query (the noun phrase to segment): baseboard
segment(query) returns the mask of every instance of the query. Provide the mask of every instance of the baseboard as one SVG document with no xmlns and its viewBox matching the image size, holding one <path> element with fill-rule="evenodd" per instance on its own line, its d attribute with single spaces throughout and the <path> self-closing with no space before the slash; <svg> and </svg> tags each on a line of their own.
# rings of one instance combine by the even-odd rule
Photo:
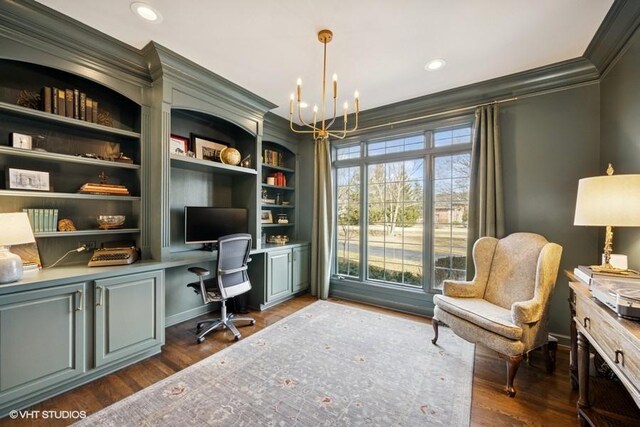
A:
<svg viewBox="0 0 640 427">
<path fill-rule="evenodd" d="M 569 336 L 552 332 L 548 333 L 557 339 L 558 339 L 558 345 L 567 349 L 569 349 L 571 345 L 571 341 Z"/>
<path fill-rule="evenodd" d="M 216 311 L 217 311 L 216 303 L 209 305 L 205 305 L 201 306 L 179 313 L 169 316 L 165 318 L 165 328 L 192 319 L 201 315 Z"/>
</svg>

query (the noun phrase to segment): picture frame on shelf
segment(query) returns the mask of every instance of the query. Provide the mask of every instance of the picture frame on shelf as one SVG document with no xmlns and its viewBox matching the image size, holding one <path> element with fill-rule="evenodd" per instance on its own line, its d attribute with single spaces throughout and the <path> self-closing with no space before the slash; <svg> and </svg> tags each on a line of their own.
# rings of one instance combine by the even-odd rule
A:
<svg viewBox="0 0 640 427">
<path fill-rule="evenodd" d="M 223 143 L 213 141 L 201 136 L 191 134 L 191 139 L 193 150 L 197 159 L 214 161 L 221 162 L 220 157 L 220 152 L 224 149 L 228 147 L 228 145 Z"/>
<path fill-rule="evenodd" d="M 7 188 L 14 190 L 49 191 L 51 190 L 50 183 L 50 176 L 48 172 L 11 168 L 7 168 Z"/>
<path fill-rule="evenodd" d="M 263 210 L 261 213 L 261 223 L 266 224 L 272 224 L 273 222 L 273 218 L 271 210 Z"/>
<path fill-rule="evenodd" d="M 189 151 L 189 139 L 187 138 L 172 134 L 170 137 L 170 143 L 169 150 L 170 154 L 174 154 L 186 156 Z"/>
<path fill-rule="evenodd" d="M 12 143 L 12 147 L 25 149 L 32 150 L 32 136 L 13 132 L 11 135 Z"/>
</svg>

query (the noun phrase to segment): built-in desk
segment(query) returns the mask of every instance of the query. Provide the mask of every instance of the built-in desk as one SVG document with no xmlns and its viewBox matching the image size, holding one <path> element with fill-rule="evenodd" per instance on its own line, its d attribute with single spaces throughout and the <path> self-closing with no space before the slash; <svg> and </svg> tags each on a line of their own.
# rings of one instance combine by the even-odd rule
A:
<svg viewBox="0 0 640 427">
<path fill-rule="evenodd" d="M 180 322 L 217 308 L 215 304 L 203 307 L 201 298 L 194 295 L 185 285 L 195 279 L 186 269 L 192 265 L 200 265 L 213 270 L 218 253 L 197 250 L 173 253 L 164 260 L 140 260 L 131 265 L 88 268 L 85 263 L 64 265 L 25 274 L 19 282 L 0 285 L 0 418 L 12 410 L 21 409 L 158 353 L 164 343 L 164 330 L 167 325 Z M 261 310 L 307 290 L 309 283 L 309 242 L 293 242 L 286 245 L 269 245 L 251 251 L 252 262 L 248 265 L 253 288 L 249 294 L 250 305 Z"/>
<path fill-rule="evenodd" d="M 619 318 L 615 312 L 593 298 L 586 284 L 573 281 L 569 283 L 571 291 L 570 301 L 575 307 L 573 319 L 576 330 L 576 339 L 572 343 L 572 355 L 577 353 L 577 379 L 579 387 L 578 411 L 581 425 L 638 425 L 640 418 L 640 343 L 640 322 Z M 618 384 L 608 380 L 589 377 L 589 349 L 594 348 L 616 375 L 628 393 Z M 576 361 L 572 357 L 572 365 Z"/>
</svg>

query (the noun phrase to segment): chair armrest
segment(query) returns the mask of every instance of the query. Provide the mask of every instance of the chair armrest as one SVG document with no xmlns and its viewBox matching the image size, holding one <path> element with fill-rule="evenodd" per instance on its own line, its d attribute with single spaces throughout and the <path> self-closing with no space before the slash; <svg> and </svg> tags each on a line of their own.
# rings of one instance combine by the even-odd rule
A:
<svg viewBox="0 0 640 427">
<path fill-rule="evenodd" d="M 526 324 L 535 323 L 541 320 L 544 306 L 538 298 L 534 298 L 529 300 L 513 303 L 511 307 L 511 317 L 515 324 Z"/>
<path fill-rule="evenodd" d="M 203 268 L 199 267 L 192 267 L 187 270 L 197 275 L 198 276 L 205 276 L 210 274 L 211 273 L 207 270 Z"/>
<path fill-rule="evenodd" d="M 225 270 L 220 269 L 218 272 L 219 275 L 226 275 L 240 272 L 245 271 L 248 269 L 247 266 L 243 266 L 238 268 L 233 269 Z"/>
<path fill-rule="evenodd" d="M 475 298 L 479 297 L 478 293 L 478 289 L 479 290 L 474 281 L 466 281 L 448 280 L 444 280 L 443 283 L 443 287 L 442 294 L 446 296 L 456 297 L 463 298 Z"/>
</svg>

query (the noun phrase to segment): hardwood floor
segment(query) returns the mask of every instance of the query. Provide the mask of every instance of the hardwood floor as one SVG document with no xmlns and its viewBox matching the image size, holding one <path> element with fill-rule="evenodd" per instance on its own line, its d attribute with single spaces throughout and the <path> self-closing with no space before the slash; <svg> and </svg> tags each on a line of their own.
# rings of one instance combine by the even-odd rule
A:
<svg viewBox="0 0 640 427">
<path fill-rule="evenodd" d="M 533 354 L 531 367 L 524 362 L 518 372 L 516 379 L 517 397 L 509 398 L 502 392 L 506 379 L 506 364 L 489 350 L 477 345 L 475 359 L 472 397 L 471 426 L 567 426 L 578 425 L 576 411 L 577 392 L 571 390 L 569 378 L 569 357 L 567 349 L 559 348 L 556 373 L 552 375 L 546 374 L 541 354 Z M 85 411 L 88 415 L 120 400 L 233 344 L 232 334 L 227 331 L 213 333 L 201 344 L 197 344 L 194 339 L 195 319 L 168 328 L 162 353 L 56 397 L 47 400 L 28 409 L 42 411 Z M 256 325 L 240 328 L 244 337 L 249 336 L 315 301 L 314 297 L 305 295 L 283 303 L 266 311 L 249 313 L 256 319 Z M 351 302 L 332 299 L 332 301 L 412 319 L 425 323 L 425 339 L 432 339 L 432 331 L 430 319 Z M 11 420 L 7 417 L 0 421 L 0 426 L 64 426 L 73 422 L 63 419 Z"/>
</svg>

